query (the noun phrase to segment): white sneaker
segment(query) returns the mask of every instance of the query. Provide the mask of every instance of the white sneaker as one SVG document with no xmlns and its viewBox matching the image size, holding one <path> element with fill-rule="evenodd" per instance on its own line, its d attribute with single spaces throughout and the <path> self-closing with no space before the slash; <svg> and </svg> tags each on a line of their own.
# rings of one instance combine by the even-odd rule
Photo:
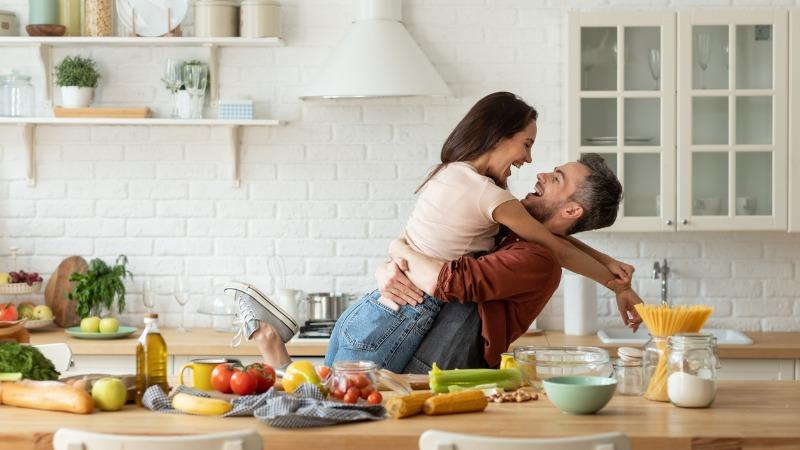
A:
<svg viewBox="0 0 800 450">
<path fill-rule="evenodd" d="M 239 315 L 242 325 L 230 343 L 234 347 L 239 345 L 243 337 L 249 341 L 253 334 L 258 330 L 260 321 L 264 321 L 270 325 L 277 331 L 284 343 L 288 342 L 299 330 L 299 326 L 296 320 L 254 287 L 242 282 L 227 282 L 222 290 L 235 301 L 238 307 Z"/>
</svg>

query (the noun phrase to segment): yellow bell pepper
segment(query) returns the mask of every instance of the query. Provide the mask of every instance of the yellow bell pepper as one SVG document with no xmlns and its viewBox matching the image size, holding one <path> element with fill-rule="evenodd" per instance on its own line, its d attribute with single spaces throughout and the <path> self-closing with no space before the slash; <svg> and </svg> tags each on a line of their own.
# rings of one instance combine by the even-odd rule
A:
<svg viewBox="0 0 800 450">
<path fill-rule="evenodd" d="M 311 383 L 321 388 L 321 381 L 317 374 L 313 365 L 311 362 L 302 360 L 293 362 L 288 366 L 282 379 L 282 384 L 285 391 L 290 393 L 296 391 L 303 383 Z"/>
</svg>

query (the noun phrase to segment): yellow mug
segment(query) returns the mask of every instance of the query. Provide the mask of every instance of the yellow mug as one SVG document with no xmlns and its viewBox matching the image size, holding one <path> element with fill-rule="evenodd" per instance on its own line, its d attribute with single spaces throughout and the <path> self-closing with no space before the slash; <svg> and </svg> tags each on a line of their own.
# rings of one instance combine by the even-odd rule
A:
<svg viewBox="0 0 800 450">
<path fill-rule="evenodd" d="M 185 370 L 190 369 L 192 373 L 191 381 L 191 386 L 196 389 L 209 391 L 214 389 L 211 383 L 211 377 L 213 369 L 219 364 L 236 362 L 234 359 L 194 359 L 180 368 L 179 373 L 179 383 L 185 386 L 184 377 Z"/>
</svg>

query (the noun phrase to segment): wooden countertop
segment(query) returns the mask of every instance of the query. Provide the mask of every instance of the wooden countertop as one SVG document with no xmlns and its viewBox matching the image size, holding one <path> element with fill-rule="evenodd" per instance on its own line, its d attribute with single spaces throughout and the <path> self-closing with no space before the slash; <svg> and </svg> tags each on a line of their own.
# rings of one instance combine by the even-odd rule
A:
<svg viewBox="0 0 800 450">
<path fill-rule="evenodd" d="M 323 441 L 325 450 L 349 449 L 417 449 L 420 434 L 429 429 L 502 437 L 561 437 L 620 431 L 628 434 L 635 450 L 787 449 L 800 447 L 800 382 L 722 382 L 715 402 L 710 409 L 681 409 L 666 403 L 651 402 L 640 397 L 616 396 L 598 415 L 574 416 L 561 413 L 543 395 L 538 401 L 516 404 L 490 404 L 486 412 L 436 417 L 421 416 L 400 420 L 388 420 L 310 429 L 286 430 L 269 427 L 252 418 L 218 418 L 156 413 L 129 405 L 123 411 L 109 413 L 97 412 L 87 416 L 0 406 L 0 450 L 50 450 L 53 432 L 62 427 L 110 433 L 133 434 L 190 434 L 252 428 L 262 435 L 265 450 L 318 448 Z"/>
<path fill-rule="evenodd" d="M 237 349 L 229 346 L 232 334 L 217 332 L 212 329 L 194 329 L 188 333 L 179 333 L 172 329 L 161 329 L 171 354 L 181 356 L 254 356 L 259 355 L 253 342 L 244 342 Z M 755 359 L 800 359 L 800 332 L 748 332 L 747 334 L 753 341 L 753 345 L 724 345 L 719 347 L 720 358 Z M 89 340 L 73 338 L 59 329 L 54 328 L 46 331 L 36 331 L 31 333 L 31 343 L 36 344 L 67 342 L 75 355 L 132 355 L 135 350 L 135 342 L 138 332 L 125 339 L 111 340 Z M 617 346 L 604 344 L 595 336 L 567 336 L 557 331 L 547 331 L 543 335 L 533 336 L 526 335 L 514 342 L 511 347 L 527 345 L 586 345 L 606 348 L 615 356 Z M 298 357 L 317 357 L 324 356 L 327 346 L 327 340 L 306 339 L 300 340 L 294 339 L 287 345 L 290 355 Z"/>
<path fill-rule="evenodd" d="M 161 332 L 167 344 L 170 355 L 179 356 L 255 356 L 259 354 L 253 341 L 243 341 L 239 347 L 234 348 L 229 345 L 233 333 L 218 332 L 210 328 L 197 328 L 185 333 L 181 333 L 171 328 L 161 328 Z M 81 339 L 72 337 L 59 328 L 54 328 L 44 331 L 37 331 L 31 332 L 31 344 L 43 344 L 64 342 L 68 344 L 75 355 L 135 355 L 136 341 L 141 332 L 141 328 L 130 336 L 122 339 L 100 340 Z M 311 357 L 324 356 L 327 348 L 328 339 L 294 339 L 287 345 L 290 355 Z"/>
<path fill-rule="evenodd" d="M 800 359 L 800 332 L 748 332 L 744 333 L 754 341 L 752 345 L 720 345 L 718 349 L 719 358 L 744 359 Z M 596 335 L 584 336 L 568 336 L 559 331 L 549 331 L 545 333 L 549 345 L 557 346 L 562 345 L 582 345 L 595 346 L 608 349 L 612 356 L 616 356 L 616 350 L 620 345 L 602 343 Z M 524 345 L 524 338 L 519 339 L 512 346 Z"/>
</svg>

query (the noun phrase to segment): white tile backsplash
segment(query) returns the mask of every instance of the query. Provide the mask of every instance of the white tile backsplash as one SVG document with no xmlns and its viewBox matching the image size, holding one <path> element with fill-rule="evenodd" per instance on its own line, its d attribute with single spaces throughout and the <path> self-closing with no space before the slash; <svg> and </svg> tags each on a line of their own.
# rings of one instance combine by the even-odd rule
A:
<svg viewBox="0 0 800 450">
<path fill-rule="evenodd" d="M 25 154 L 15 126 L 0 126 L 0 270 L 10 267 L 9 246 L 20 247 L 19 267 L 48 275 L 62 258 L 74 254 L 111 260 L 119 253 L 128 254 L 134 275 L 125 321 L 138 323 L 142 308 L 137 290 L 144 277 L 168 283 L 177 275 L 190 276 L 192 289 L 189 312 L 217 294 L 216 283 L 231 278 L 248 280 L 270 292 L 274 283 L 266 262 L 278 255 L 284 260 L 287 286 L 310 290 L 365 291 L 374 287 L 371 272 L 385 254 L 388 239 L 399 231 L 413 206 L 413 190 L 437 158 L 442 141 L 475 100 L 494 90 L 509 90 L 522 96 L 540 110 L 539 135 L 533 150 L 534 165 L 514 173 L 512 191 L 523 195 L 534 181 L 536 173 L 564 161 L 565 16 L 568 9 L 623 10 L 722 7 L 799 6 L 800 1 L 703 0 L 523 0 L 404 0 L 404 22 L 456 94 L 446 99 L 380 99 L 301 102 L 297 97 L 349 27 L 350 0 L 283 0 L 284 48 L 226 48 L 221 50 L 220 95 L 245 94 L 253 99 L 257 116 L 287 121 L 282 127 L 247 128 L 242 135 L 242 187 L 230 187 L 231 162 L 224 129 L 199 127 L 42 126 L 37 128 L 38 183 L 30 188 L 25 181 Z M 660 298 L 660 281 L 651 279 L 652 262 L 667 257 L 673 269 L 669 288 L 676 302 L 705 302 L 717 308 L 711 324 L 748 330 L 800 330 L 800 235 L 772 232 L 685 233 L 597 233 L 584 237 L 600 249 L 637 265 L 636 286 L 650 302 Z M 167 94 L 159 80 L 166 57 L 205 58 L 200 48 L 55 48 L 55 60 L 76 52 L 96 57 L 103 74 L 98 101 L 150 107 L 160 116 L 168 110 Z M 0 47 L 1 72 L 16 68 L 30 72 L 41 92 L 42 77 L 31 63 L 32 50 Z M 562 328 L 560 289 L 539 320 L 539 327 Z M 603 293 L 598 300 L 601 325 L 619 324 L 613 297 Z M 163 297 L 166 324 L 177 325 L 179 318 L 177 304 Z M 27 16 L 27 1 L 0 0 L 0 7 Z M 189 325 L 211 325 L 207 316 L 190 314 Z"/>
</svg>

